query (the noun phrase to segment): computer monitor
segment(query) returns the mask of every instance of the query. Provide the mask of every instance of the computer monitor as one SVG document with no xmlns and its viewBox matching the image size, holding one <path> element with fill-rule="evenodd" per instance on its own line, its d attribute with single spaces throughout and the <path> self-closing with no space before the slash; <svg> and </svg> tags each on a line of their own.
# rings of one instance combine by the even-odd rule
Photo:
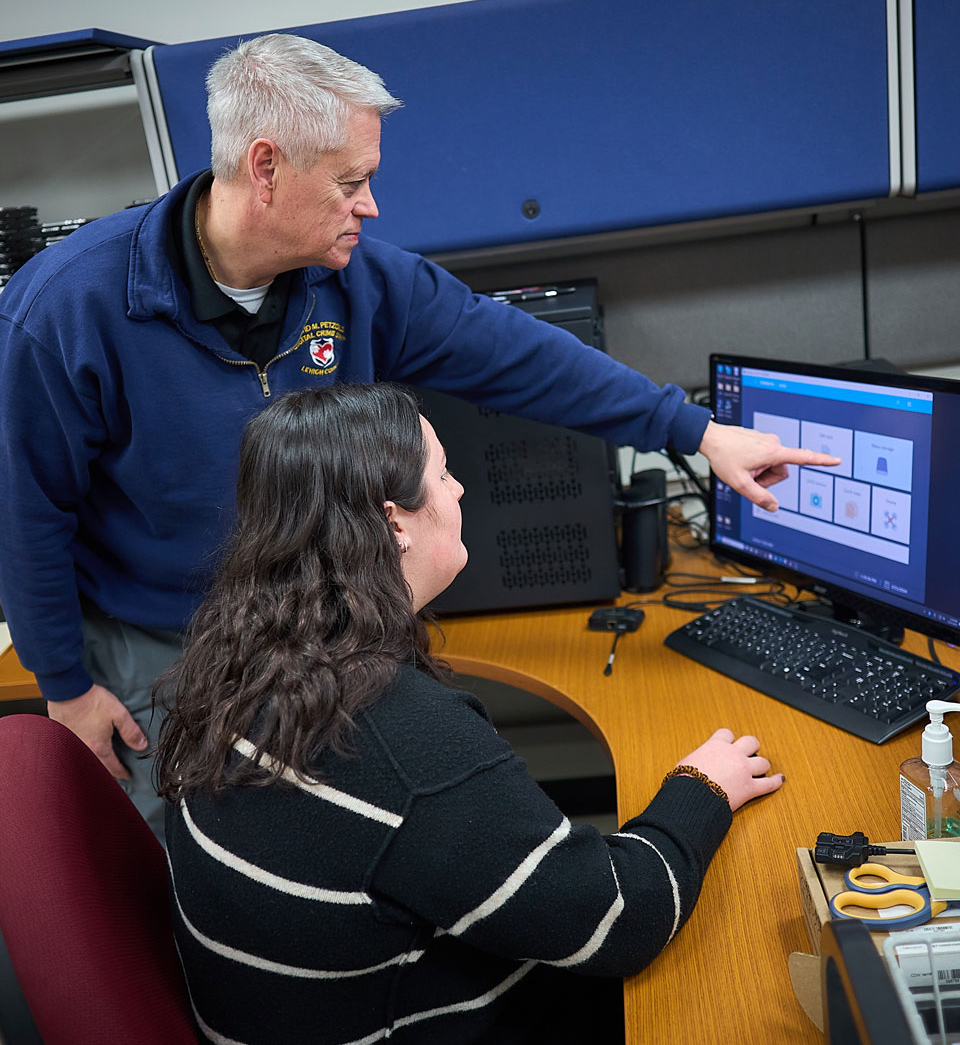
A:
<svg viewBox="0 0 960 1045">
<path fill-rule="evenodd" d="M 839 619 L 852 620 L 892 639 L 905 626 L 954 643 L 960 642 L 960 382 L 908 374 L 719 354 L 711 356 L 710 388 L 716 421 L 774 433 L 785 444 L 835 454 L 843 462 L 836 467 L 790 466 L 788 477 L 771 488 L 781 505 L 773 514 L 757 507 L 713 477 L 710 548 L 717 554 L 822 595 Z"/>
</svg>

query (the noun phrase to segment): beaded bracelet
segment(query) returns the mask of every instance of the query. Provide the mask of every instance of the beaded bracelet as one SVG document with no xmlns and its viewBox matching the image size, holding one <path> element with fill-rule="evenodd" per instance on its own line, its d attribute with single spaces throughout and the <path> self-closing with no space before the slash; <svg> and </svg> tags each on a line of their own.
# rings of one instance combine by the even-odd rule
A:
<svg viewBox="0 0 960 1045">
<path fill-rule="evenodd" d="M 663 779 L 663 783 L 678 776 L 689 776 L 707 785 L 716 795 L 729 804 L 729 797 L 723 788 L 718 784 L 713 781 L 704 773 L 696 767 L 689 765 L 678 765 L 674 769 L 667 773 Z"/>
</svg>

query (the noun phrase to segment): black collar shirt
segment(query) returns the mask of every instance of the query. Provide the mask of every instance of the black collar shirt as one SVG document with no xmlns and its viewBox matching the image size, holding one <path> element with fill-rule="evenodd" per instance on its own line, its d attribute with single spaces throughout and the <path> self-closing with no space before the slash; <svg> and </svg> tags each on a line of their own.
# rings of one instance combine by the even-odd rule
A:
<svg viewBox="0 0 960 1045">
<path fill-rule="evenodd" d="M 219 288 L 209 272 L 198 242 L 196 230 L 197 203 L 213 182 L 213 174 L 208 170 L 197 177 L 188 190 L 180 209 L 172 214 L 168 231 L 168 254 L 175 270 L 188 288 L 195 317 L 214 326 L 232 349 L 255 363 L 261 371 L 278 354 L 281 333 L 293 275 L 289 272 L 279 274 L 273 281 L 258 311 L 253 315 L 241 307 Z"/>
</svg>

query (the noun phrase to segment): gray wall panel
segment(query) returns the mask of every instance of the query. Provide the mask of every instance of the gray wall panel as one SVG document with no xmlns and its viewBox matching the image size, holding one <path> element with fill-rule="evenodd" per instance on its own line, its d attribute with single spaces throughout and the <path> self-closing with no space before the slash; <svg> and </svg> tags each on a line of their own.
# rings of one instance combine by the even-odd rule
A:
<svg viewBox="0 0 960 1045">
<path fill-rule="evenodd" d="M 960 361 L 960 209 L 884 220 L 868 225 L 868 266 L 871 354 L 908 367 Z"/>
<path fill-rule="evenodd" d="M 41 223 L 79 217 L 99 217 L 113 212 L 138 199 L 150 199 L 156 195 L 142 122 L 133 85 L 21 102 L 6 102 L 0 106 L 0 130 L 6 147 L 0 153 L 0 205 L 28 205 L 37 206 Z"/>
<path fill-rule="evenodd" d="M 713 351 L 734 351 L 765 356 L 833 362 L 861 357 L 863 351 L 858 234 L 852 223 L 640 248 L 627 251 L 460 270 L 455 273 L 476 290 L 527 285 L 593 276 L 599 280 L 600 299 L 605 311 L 608 350 L 614 357 L 638 369 L 659 383 L 670 381 L 691 389 L 706 384 L 708 355 Z"/>
</svg>

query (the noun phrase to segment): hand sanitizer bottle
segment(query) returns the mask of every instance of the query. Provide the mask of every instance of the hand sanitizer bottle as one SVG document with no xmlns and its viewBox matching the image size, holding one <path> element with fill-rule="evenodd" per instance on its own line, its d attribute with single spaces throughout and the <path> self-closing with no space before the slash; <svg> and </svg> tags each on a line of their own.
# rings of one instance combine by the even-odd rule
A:
<svg viewBox="0 0 960 1045">
<path fill-rule="evenodd" d="M 903 840 L 912 840 L 960 836 L 960 763 L 953 761 L 953 737 L 943 720 L 946 713 L 960 710 L 960 703 L 931 700 L 925 705 L 931 719 L 922 733 L 922 755 L 903 762 L 900 768 L 901 836 Z"/>
</svg>

